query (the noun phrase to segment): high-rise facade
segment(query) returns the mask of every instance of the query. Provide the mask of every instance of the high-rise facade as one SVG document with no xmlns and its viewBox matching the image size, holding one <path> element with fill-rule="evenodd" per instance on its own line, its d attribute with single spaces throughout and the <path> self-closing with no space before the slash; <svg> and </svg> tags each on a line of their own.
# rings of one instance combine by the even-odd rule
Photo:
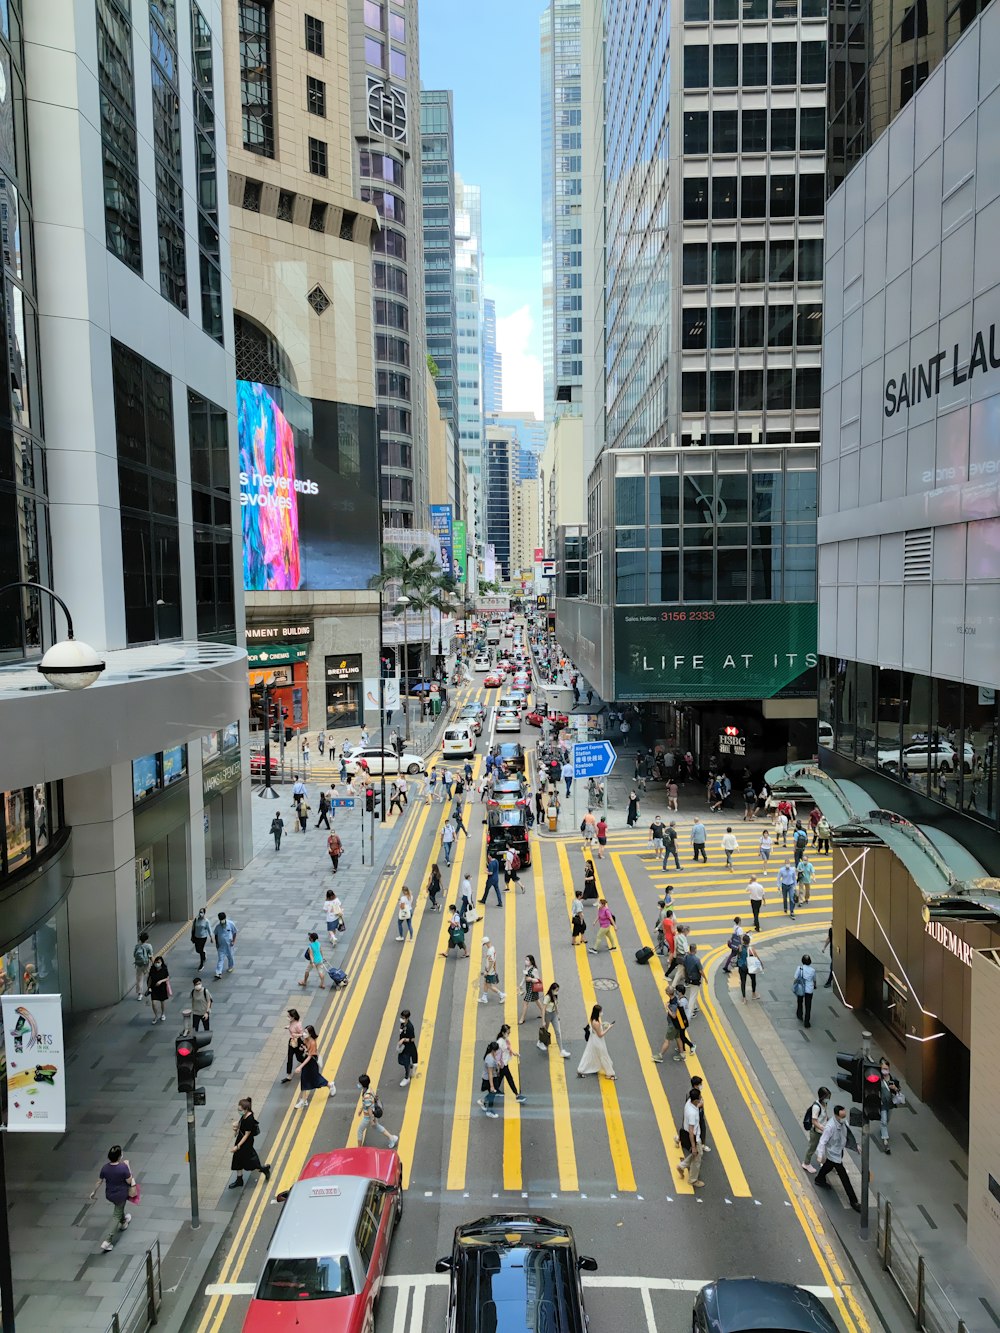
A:
<svg viewBox="0 0 1000 1333">
<path fill-rule="evenodd" d="M 486 424 L 510 427 L 516 434 L 518 445 L 518 478 L 537 478 L 540 457 L 545 448 L 547 433 L 545 422 L 536 417 L 531 413 L 521 413 L 510 411 L 496 411 L 486 413 Z"/>
<path fill-rule="evenodd" d="M 434 364 L 434 388 L 442 414 L 451 427 L 457 451 L 458 425 L 456 394 L 457 338 L 455 287 L 455 208 L 453 95 L 451 91 L 422 89 L 420 93 L 425 315 L 428 356 Z"/>
<path fill-rule="evenodd" d="M 558 404 L 578 398 L 583 379 L 583 138 L 582 115 L 582 0 L 549 0 L 540 17 L 541 99 L 543 303 L 543 351 L 545 415 L 550 422 Z"/>
<path fill-rule="evenodd" d="M 455 181 L 456 215 L 456 261 L 455 276 L 458 368 L 457 389 L 459 447 L 470 475 L 481 483 L 484 476 L 483 397 L 483 326 L 484 312 L 482 236 L 480 187 L 466 183 L 456 174 Z"/>
<path fill-rule="evenodd" d="M 518 446 L 516 432 L 510 427 L 488 426 L 485 432 L 485 470 L 484 474 L 485 540 L 494 550 L 496 566 L 496 579 L 502 583 L 511 578 L 515 551 L 514 530 L 514 509 L 518 470 L 517 456 Z"/>
<path fill-rule="evenodd" d="M 502 411 L 503 401 L 503 385 L 502 354 L 498 351 L 496 337 L 496 305 L 492 298 L 484 298 L 483 344 L 483 413 L 495 413 Z"/>
<path fill-rule="evenodd" d="M 383 521 L 387 527 L 422 528 L 427 523 L 428 486 L 425 313 L 420 124 L 419 47 L 416 7 L 401 0 L 352 0 L 348 7 L 350 42 L 350 89 L 355 147 L 355 185 L 360 198 L 374 204 L 382 224 L 375 241 L 372 280 L 374 292 L 375 360 Z"/>
</svg>

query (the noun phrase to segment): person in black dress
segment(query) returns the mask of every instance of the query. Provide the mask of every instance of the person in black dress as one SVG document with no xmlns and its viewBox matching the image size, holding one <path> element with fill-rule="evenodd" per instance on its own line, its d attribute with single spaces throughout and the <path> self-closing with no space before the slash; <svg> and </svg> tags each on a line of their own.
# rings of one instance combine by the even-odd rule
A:
<svg viewBox="0 0 1000 1333">
<path fill-rule="evenodd" d="M 415 1031 L 409 1010 L 404 1008 L 401 1012 L 397 1048 L 397 1059 L 403 1071 L 403 1077 L 400 1083 L 401 1088 L 407 1086 L 412 1076 L 412 1068 L 418 1061 L 418 1054 L 415 1038 Z"/>
<path fill-rule="evenodd" d="M 585 864 L 582 898 L 585 903 L 597 903 L 600 896 L 596 880 L 595 868 L 592 860 L 588 859 Z"/>
<path fill-rule="evenodd" d="M 255 1139 L 261 1132 L 252 1108 L 252 1100 L 249 1096 L 239 1100 L 240 1120 L 232 1122 L 235 1136 L 231 1167 L 236 1173 L 236 1178 L 228 1188 L 238 1188 L 244 1185 L 244 1171 L 259 1171 L 268 1181 L 271 1174 L 271 1166 L 262 1164 L 255 1147 Z"/>
</svg>

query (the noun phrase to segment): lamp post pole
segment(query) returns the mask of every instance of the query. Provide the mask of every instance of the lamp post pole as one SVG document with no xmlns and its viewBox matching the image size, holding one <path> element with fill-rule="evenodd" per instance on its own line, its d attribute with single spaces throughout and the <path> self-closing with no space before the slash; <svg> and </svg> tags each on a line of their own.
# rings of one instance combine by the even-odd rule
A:
<svg viewBox="0 0 1000 1333">
<path fill-rule="evenodd" d="M 405 723 L 404 728 L 404 740 L 409 741 L 410 717 L 410 712 L 409 708 L 410 696 L 408 685 L 409 671 L 408 648 L 408 607 L 411 601 L 405 594 L 401 594 L 398 599 L 399 604 L 403 607 L 404 652 L 402 682 L 403 686 L 403 706 Z"/>
</svg>

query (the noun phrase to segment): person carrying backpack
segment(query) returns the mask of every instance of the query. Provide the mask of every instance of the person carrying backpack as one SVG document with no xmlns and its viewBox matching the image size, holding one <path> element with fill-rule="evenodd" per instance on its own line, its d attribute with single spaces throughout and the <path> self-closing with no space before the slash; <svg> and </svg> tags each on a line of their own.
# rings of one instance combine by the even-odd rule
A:
<svg viewBox="0 0 1000 1333">
<path fill-rule="evenodd" d="M 526 891 L 520 881 L 518 873 L 521 867 L 521 859 L 519 853 L 512 847 L 507 847 L 504 856 L 504 873 L 506 890 L 509 890 L 512 882 L 520 887 L 522 894 Z"/>
<path fill-rule="evenodd" d="M 358 1146 L 363 1147 L 368 1128 L 373 1126 L 387 1139 L 389 1148 L 394 1148 L 398 1142 L 398 1137 L 389 1133 L 381 1122 L 383 1115 L 383 1106 L 377 1092 L 371 1088 L 371 1080 L 366 1072 L 359 1076 L 357 1085 L 361 1092 L 361 1105 L 357 1135 Z"/>
<path fill-rule="evenodd" d="M 805 857 L 808 841 L 808 835 L 806 831 L 802 826 L 801 821 L 796 821 L 793 837 L 794 859 L 794 864 L 797 868 L 804 855 Z"/>
<path fill-rule="evenodd" d="M 148 984 L 148 976 L 153 957 L 153 953 L 149 940 L 148 932 L 142 931 L 139 936 L 133 951 L 133 959 L 135 967 L 135 980 L 136 998 L 140 1003 L 146 992 Z"/>
<path fill-rule="evenodd" d="M 279 851 L 284 827 L 284 822 L 279 812 L 274 814 L 270 827 L 270 832 L 273 837 L 275 849 Z"/>
<path fill-rule="evenodd" d="M 741 919 L 738 915 L 734 920 L 733 930 L 727 943 L 730 953 L 722 969 L 725 974 L 729 974 L 736 962 L 743 940 L 743 931 L 741 925 Z"/>
<path fill-rule="evenodd" d="M 810 1174 L 816 1174 L 816 1167 L 811 1164 L 828 1117 L 827 1107 L 832 1093 L 827 1087 L 821 1086 L 817 1092 L 816 1098 L 806 1110 L 802 1120 L 803 1128 L 808 1137 L 807 1150 L 801 1163 L 802 1167 Z"/>
</svg>

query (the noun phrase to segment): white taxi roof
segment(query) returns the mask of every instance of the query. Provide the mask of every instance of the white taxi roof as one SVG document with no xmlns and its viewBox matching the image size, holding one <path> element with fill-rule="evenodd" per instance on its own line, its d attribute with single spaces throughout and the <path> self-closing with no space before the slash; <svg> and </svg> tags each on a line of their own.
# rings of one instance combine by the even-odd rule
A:
<svg viewBox="0 0 1000 1333">
<path fill-rule="evenodd" d="M 292 1188 L 268 1249 L 268 1258 L 306 1258 L 318 1256 L 347 1254 L 352 1249 L 354 1233 L 365 1195 L 371 1180 L 367 1177 L 338 1175 L 329 1177 L 315 1177 L 298 1181 Z"/>
</svg>

